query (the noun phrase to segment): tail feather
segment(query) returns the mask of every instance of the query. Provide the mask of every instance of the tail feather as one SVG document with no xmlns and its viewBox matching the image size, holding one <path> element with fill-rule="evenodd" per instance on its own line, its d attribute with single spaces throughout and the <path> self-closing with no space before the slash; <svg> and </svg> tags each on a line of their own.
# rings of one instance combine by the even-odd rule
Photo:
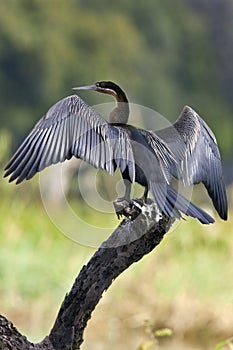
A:
<svg viewBox="0 0 233 350">
<path fill-rule="evenodd" d="M 188 216 L 196 218 L 203 224 L 207 224 L 214 223 L 214 219 L 208 214 L 200 208 L 198 207 L 180 194 L 174 189 L 170 185 L 152 182 L 151 181 L 150 186 L 154 198 L 158 205 L 160 209 L 165 215 L 173 217 L 180 219 L 182 219 L 181 212 Z"/>
</svg>

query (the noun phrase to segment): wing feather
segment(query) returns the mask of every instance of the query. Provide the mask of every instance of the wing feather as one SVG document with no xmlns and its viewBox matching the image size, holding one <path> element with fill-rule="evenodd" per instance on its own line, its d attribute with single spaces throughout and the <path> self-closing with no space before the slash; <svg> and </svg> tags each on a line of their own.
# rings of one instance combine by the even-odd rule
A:
<svg viewBox="0 0 233 350">
<path fill-rule="evenodd" d="M 201 117 L 190 107 L 186 106 L 177 120 L 173 125 L 167 128 L 156 131 L 155 132 L 157 136 L 164 140 L 172 151 L 176 159 L 177 164 L 172 166 L 171 169 L 174 175 L 183 181 L 184 185 L 190 185 L 202 182 L 205 186 L 213 202 L 213 203 L 221 218 L 227 220 L 227 200 L 225 187 L 223 177 L 222 167 L 220 154 L 215 136 L 211 130 Z"/>
<path fill-rule="evenodd" d="M 133 152 L 128 134 L 121 128 L 110 124 L 90 107 L 80 98 L 76 94 L 65 98 L 59 101 L 49 109 L 47 113 L 41 118 L 10 160 L 5 169 L 5 176 L 11 175 L 10 181 L 17 179 L 17 183 L 30 178 L 36 173 L 53 164 L 64 161 L 74 156 L 88 162 L 96 168 L 100 168 L 111 174 L 115 171 L 117 165 L 123 172 L 128 165 L 131 181 L 134 181 L 135 174 L 135 170 L 131 163 L 134 162 Z"/>
<path fill-rule="evenodd" d="M 176 164 L 176 160 L 175 157 L 164 141 L 157 135 L 153 132 L 148 130 L 145 130 L 141 129 L 140 131 L 142 135 L 146 138 L 147 142 L 155 154 L 161 171 L 164 179 L 167 184 L 170 184 L 171 182 L 170 167 L 174 164 Z"/>
</svg>

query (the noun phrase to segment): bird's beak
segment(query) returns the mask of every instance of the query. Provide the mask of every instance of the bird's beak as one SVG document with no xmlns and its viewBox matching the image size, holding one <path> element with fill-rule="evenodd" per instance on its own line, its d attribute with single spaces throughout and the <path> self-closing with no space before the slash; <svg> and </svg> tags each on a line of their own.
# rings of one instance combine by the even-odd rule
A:
<svg viewBox="0 0 233 350">
<path fill-rule="evenodd" d="M 71 88 L 74 90 L 97 90 L 97 88 L 95 84 L 93 85 L 83 86 Z"/>
</svg>

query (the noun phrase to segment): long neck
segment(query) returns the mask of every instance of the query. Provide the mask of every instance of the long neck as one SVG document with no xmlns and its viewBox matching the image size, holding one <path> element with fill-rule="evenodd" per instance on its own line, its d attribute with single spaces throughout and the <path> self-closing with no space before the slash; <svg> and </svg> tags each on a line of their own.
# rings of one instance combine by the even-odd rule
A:
<svg viewBox="0 0 233 350">
<path fill-rule="evenodd" d="M 117 103 L 117 107 L 113 109 L 109 116 L 109 121 L 110 123 L 119 124 L 127 124 L 129 116 L 129 104 L 126 96 L 124 92 L 117 86 L 117 90 L 112 93 L 112 94 L 116 99 Z"/>
<path fill-rule="evenodd" d="M 127 124 L 129 116 L 129 107 L 128 102 L 117 102 L 117 107 L 112 110 L 109 116 L 109 122 L 113 124 Z"/>
</svg>

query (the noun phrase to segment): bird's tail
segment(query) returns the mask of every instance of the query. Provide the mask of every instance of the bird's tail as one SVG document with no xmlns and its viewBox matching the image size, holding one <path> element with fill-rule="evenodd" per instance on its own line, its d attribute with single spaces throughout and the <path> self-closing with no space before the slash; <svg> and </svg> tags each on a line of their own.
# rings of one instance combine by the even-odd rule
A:
<svg viewBox="0 0 233 350">
<path fill-rule="evenodd" d="M 168 216 L 173 217 L 180 219 L 182 219 L 181 212 L 188 216 L 196 218 L 203 224 L 207 224 L 214 223 L 214 219 L 204 211 L 191 202 L 180 194 L 174 189 L 170 186 L 166 184 L 151 182 L 150 187 L 154 198 L 158 205 L 160 209 L 164 214 Z"/>
</svg>

